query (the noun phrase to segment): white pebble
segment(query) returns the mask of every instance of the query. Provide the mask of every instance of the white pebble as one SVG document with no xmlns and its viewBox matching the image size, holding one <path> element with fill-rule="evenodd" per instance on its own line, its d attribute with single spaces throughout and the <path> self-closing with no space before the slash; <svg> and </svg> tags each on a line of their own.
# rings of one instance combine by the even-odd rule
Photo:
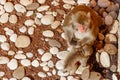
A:
<svg viewBox="0 0 120 80">
<path fill-rule="evenodd" d="M 54 75 L 56 75 L 56 71 L 57 72 L 54 68 L 52 71 L 53 76 Z"/>
<path fill-rule="evenodd" d="M 11 48 L 10 47 L 9 43 L 5 43 L 7 42 L 3 43 L 2 42 L 1 47 L 2 49 L 7 51 Z"/>
<path fill-rule="evenodd" d="M 45 0 L 36 0 L 39 2 L 37 3 L 43 4 L 47 1 Z"/>
<path fill-rule="evenodd" d="M 69 53 L 68 51 L 62 51 L 58 53 L 57 52 L 57 56 L 56 54 L 57 58 L 62 59 L 66 59 L 66 58 Z"/>
<path fill-rule="evenodd" d="M 38 18 L 42 18 L 43 16 L 44 15 L 40 13 L 36 13 L 36 17 Z"/>
<path fill-rule="evenodd" d="M 65 4 L 62 6 L 66 9 L 71 9 L 72 6 L 69 4 Z"/>
<path fill-rule="evenodd" d="M 60 21 L 54 21 L 51 25 L 52 30 L 53 29 L 55 29 L 60 25 Z"/>
<path fill-rule="evenodd" d="M 42 78 L 47 77 L 47 75 L 46 74 L 42 72 L 38 72 L 38 76 Z"/>
<path fill-rule="evenodd" d="M 112 80 L 118 80 L 117 76 L 115 75 L 117 74 L 112 74 Z"/>
<path fill-rule="evenodd" d="M 26 16 L 29 17 L 33 15 L 33 11 L 27 11 Z"/>
<path fill-rule="evenodd" d="M 73 0 L 63 0 L 64 3 L 74 5 L 76 2 Z"/>
<path fill-rule="evenodd" d="M 28 77 L 23 77 L 22 80 L 32 80 Z"/>
<path fill-rule="evenodd" d="M 9 20 L 9 22 L 14 24 L 17 23 L 18 19 L 17 21 L 17 16 L 15 15 L 10 15 Z"/>
<path fill-rule="evenodd" d="M 47 65 L 47 62 L 44 62 L 40 63 L 40 66 L 42 67 Z"/>
<path fill-rule="evenodd" d="M 10 36 L 10 40 L 13 42 L 15 42 L 17 38 L 17 34 L 13 34 Z"/>
<path fill-rule="evenodd" d="M 9 62 L 9 58 L 8 57 L 0 56 L 0 64 L 7 64 Z"/>
<path fill-rule="evenodd" d="M 41 23 L 40 19 L 36 18 L 35 18 L 34 22 L 35 20 L 35 24 L 40 25 L 41 25 Z"/>
<path fill-rule="evenodd" d="M 48 67 L 53 68 L 54 66 L 54 64 L 52 60 L 51 60 L 49 61 L 48 62 Z"/>
<path fill-rule="evenodd" d="M 56 47 L 51 47 L 50 49 L 50 53 L 55 54 L 57 54 L 59 51 L 60 50 Z"/>
<path fill-rule="evenodd" d="M 10 35 L 14 34 L 14 31 L 13 30 L 8 28 L 8 30 L 6 30 L 6 35 L 12 36 Z"/>
<path fill-rule="evenodd" d="M 78 0 L 77 3 L 80 4 L 86 4 L 86 5 L 90 3 L 90 0 Z"/>
<path fill-rule="evenodd" d="M 30 38 L 28 36 L 24 35 L 19 35 L 21 36 L 18 36 L 15 42 L 15 46 L 19 48 L 25 48 L 29 46 L 31 41 L 30 42 Z"/>
<path fill-rule="evenodd" d="M 8 55 L 14 55 L 16 53 L 14 51 L 10 50 L 9 52 L 8 50 Z"/>
<path fill-rule="evenodd" d="M 10 70 L 14 70 L 18 67 L 18 63 L 16 59 L 11 59 L 9 63 L 7 65 Z"/>
<path fill-rule="evenodd" d="M 0 42 L 5 42 L 7 39 L 5 35 L 0 35 Z"/>
<path fill-rule="evenodd" d="M 66 40 L 67 39 L 65 34 L 64 31 L 61 35 L 62 38 Z"/>
<path fill-rule="evenodd" d="M 110 58 L 108 54 L 109 53 L 103 52 L 102 52 L 100 56 L 100 61 L 103 67 L 110 67 Z"/>
<path fill-rule="evenodd" d="M 0 77 L 3 77 L 5 74 L 5 72 L 1 71 L 0 72 Z"/>
<path fill-rule="evenodd" d="M 20 0 L 20 3 L 25 6 L 29 5 L 33 3 L 33 0 Z"/>
<path fill-rule="evenodd" d="M 45 51 L 43 49 L 39 49 L 37 50 L 40 55 L 42 55 Z"/>
<path fill-rule="evenodd" d="M 9 16 L 8 18 L 9 14 L 7 13 L 3 13 L 5 14 L 1 15 L 0 20 L 1 23 L 7 23 L 8 21 Z"/>
<path fill-rule="evenodd" d="M 47 31 L 43 31 L 42 35 L 46 37 L 53 37 L 54 35 L 53 31 L 49 30 L 45 30 Z"/>
<path fill-rule="evenodd" d="M 62 70 L 64 67 L 64 60 L 60 60 L 58 61 L 57 61 L 55 65 L 58 70 Z"/>
<path fill-rule="evenodd" d="M 15 6 L 14 6 L 16 11 L 18 12 L 25 13 L 26 11 L 25 7 L 20 4 L 15 4 Z"/>
<path fill-rule="evenodd" d="M 17 59 L 26 59 L 26 56 L 25 55 L 21 53 L 17 53 L 14 57 Z"/>
<path fill-rule="evenodd" d="M 51 76 L 53 75 L 49 72 L 47 72 L 48 77 L 49 76 Z"/>
<path fill-rule="evenodd" d="M 24 33 L 28 30 L 27 29 L 25 26 L 21 26 L 23 27 L 19 28 L 19 31 L 23 33 Z"/>
<path fill-rule="evenodd" d="M 61 70 L 59 70 L 57 74 L 60 76 L 68 76 L 69 74 L 69 72 L 64 72 Z"/>
<path fill-rule="evenodd" d="M 62 76 L 61 75 L 60 80 L 67 80 L 66 77 Z"/>
<path fill-rule="evenodd" d="M 34 20 L 30 19 L 26 20 L 24 24 L 27 26 L 33 26 L 34 24 Z"/>
<path fill-rule="evenodd" d="M 111 28 L 110 33 L 115 34 L 116 34 L 118 30 L 118 26 L 119 22 L 116 20 L 115 20 L 112 26 L 112 30 Z"/>
<path fill-rule="evenodd" d="M 39 61 L 37 60 L 33 60 L 31 64 L 33 65 L 31 66 L 38 67 L 39 65 Z"/>
<path fill-rule="evenodd" d="M 6 12 L 12 12 L 14 9 L 13 3 L 11 2 L 7 2 L 4 4 L 4 8 Z"/>
<path fill-rule="evenodd" d="M 11 78 L 8 80 L 18 80 L 15 78 Z"/>
<path fill-rule="evenodd" d="M 46 5 L 42 6 L 41 6 L 37 8 L 38 13 L 39 12 L 46 11 L 48 10 L 50 6 Z"/>
<path fill-rule="evenodd" d="M 52 58 L 52 54 L 48 52 L 44 54 L 43 55 L 41 58 L 42 61 L 47 61 L 51 59 Z"/>
<path fill-rule="evenodd" d="M 31 65 L 31 61 L 28 59 L 22 59 L 21 62 L 22 65 L 25 66 L 30 66 Z"/>
<path fill-rule="evenodd" d="M 19 50 L 15 53 L 20 54 L 25 53 L 21 50 Z"/>
<path fill-rule="evenodd" d="M 5 12 L 5 11 L 2 5 L 0 5 L 0 15 L 4 14 Z"/>
<path fill-rule="evenodd" d="M 4 5 L 6 2 L 6 0 L 0 0 L 0 4 Z"/>
<path fill-rule="evenodd" d="M 54 0 L 50 3 L 54 6 L 58 6 L 60 4 L 56 1 Z"/>
<path fill-rule="evenodd" d="M 30 35 L 34 34 L 34 27 L 29 27 L 28 30 L 28 34 Z"/>
<path fill-rule="evenodd" d="M 50 25 L 52 22 L 53 24 L 54 18 L 52 15 L 49 14 L 44 16 L 41 18 L 41 23 L 45 25 Z"/>
<path fill-rule="evenodd" d="M 68 75 L 67 80 L 73 80 L 75 78 L 73 76 L 69 76 Z"/>
<path fill-rule="evenodd" d="M 33 57 L 33 53 L 29 52 L 27 52 L 26 55 L 28 58 L 32 58 Z"/>
<path fill-rule="evenodd" d="M 48 70 L 49 72 L 49 67 L 47 66 L 43 66 L 43 70 L 47 72 Z"/>
</svg>

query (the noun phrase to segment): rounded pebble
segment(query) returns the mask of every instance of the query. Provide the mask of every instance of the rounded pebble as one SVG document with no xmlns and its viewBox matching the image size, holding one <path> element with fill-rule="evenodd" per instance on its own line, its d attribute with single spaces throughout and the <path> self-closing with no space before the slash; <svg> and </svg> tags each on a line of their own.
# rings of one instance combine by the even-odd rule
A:
<svg viewBox="0 0 120 80">
<path fill-rule="evenodd" d="M 39 4 L 37 3 L 33 3 L 31 4 L 26 6 L 26 9 L 29 10 L 36 10 L 39 6 Z"/>
<path fill-rule="evenodd" d="M 62 70 L 64 67 L 64 60 L 60 60 L 58 61 L 57 61 L 55 65 L 58 70 Z"/>
<path fill-rule="evenodd" d="M 39 2 L 37 3 L 43 4 L 47 1 L 45 0 L 36 0 Z"/>
<path fill-rule="evenodd" d="M 62 51 L 58 53 L 57 52 L 57 56 L 56 54 L 57 58 L 62 59 L 66 59 L 67 55 L 68 57 L 69 52 L 67 51 Z"/>
<path fill-rule="evenodd" d="M 17 55 L 16 53 L 14 57 L 17 59 L 26 59 L 26 56 L 25 55 L 21 53 L 17 53 Z"/>
<path fill-rule="evenodd" d="M 43 66 L 43 70 L 47 72 L 48 70 L 49 72 L 49 67 L 47 66 Z"/>
<path fill-rule="evenodd" d="M 50 25 L 52 22 L 53 24 L 54 18 L 53 16 L 48 14 L 48 15 L 43 16 L 41 19 L 41 23 L 45 25 Z"/>
<path fill-rule="evenodd" d="M 12 12 L 14 9 L 13 3 L 11 2 L 7 2 L 4 4 L 4 8 L 6 12 Z"/>
<path fill-rule="evenodd" d="M 6 2 L 6 0 L 0 0 L 0 2 L 3 6 Z"/>
<path fill-rule="evenodd" d="M 31 41 L 30 42 L 30 38 L 28 36 L 24 35 L 19 35 L 21 36 L 18 36 L 15 42 L 15 46 L 19 48 L 25 48 L 29 46 Z"/>
<path fill-rule="evenodd" d="M 5 42 L 7 39 L 5 35 L 0 35 L 0 42 Z"/>
<path fill-rule="evenodd" d="M 23 25 L 20 29 L 19 27 L 19 31 L 22 33 L 25 33 L 27 30 L 28 29 L 24 26 Z"/>
<path fill-rule="evenodd" d="M 15 78 L 11 78 L 8 80 L 18 80 Z"/>
<path fill-rule="evenodd" d="M 48 43 L 51 47 L 56 47 L 60 48 L 61 46 L 60 42 L 56 40 L 52 39 L 50 39 L 49 38 Z"/>
<path fill-rule="evenodd" d="M 61 75 L 60 80 L 67 80 L 66 77 L 62 76 Z"/>
<path fill-rule="evenodd" d="M 54 64 L 52 60 L 48 61 L 48 65 L 47 63 L 48 67 L 53 68 L 54 66 Z"/>
<path fill-rule="evenodd" d="M 34 20 L 30 19 L 28 20 L 26 20 L 24 24 L 27 26 L 33 26 L 34 24 Z"/>
<path fill-rule="evenodd" d="M 7 13 L 3 13 L 5 14 L 1 15 L 0 20 L 1 23 L 7 23 L 9 18 L 8 16 L 10 15 Z"/>
<path fill-rule="evenodd" d="M 39 65 L 39 64 L 38 60 L 33 60 L 31 64 L 33 65 L 31 66 L 38 67 Z"/>
<path fill-rule="evenodd" d="M 52 58 L 52 54 L 48 52 L 44 54 L 43 54 L 41 58 L 42 61 L 47 61 L 51 59 Z"/>
<path fill-rule="evenodd" d="M 33 11 L 27 11 L 26 16 L 28 17 L 33 15 Z"/>
<path fill-rule="evenodd" d="M 17 23 L 18 19 L 17 21 L 17 16 L 15 15 L 10 15 L 9 20 L 9 22 L 14 24 Z"/>
<path fill-rule="evenodd" d="M 51 25 L 52 30 L 53 29 L 55 29 L 60 25 L 60 21 L 54 21 Z"/>
<path fill-rule="evenodd" d="M 30 35 L 34 34 L 34 27 L 29 27 L 28 30 L 28 34 Z"/>
<path fill-rule="evenodd" d="M 10 40 L 13 42 L 15 42 L 17 38 L 17 34 L 13 34 L 10 36 Z"/>
<path fill-rule="evenodd" d="M 51 47 L 50 49 L 50 53 L 53 54 L 57 54 L 59 51 L 60 50 L 56 47 Z"/>
<path fill-rule="evenodd" d="M 0 5 L 0 15 L 4 14 L 5 12 L 5 11 L 2 5 Z"/>
<path fill-rule="evenodd" d="M 0 64 L 7 64 L 9 62 L 9 58 L 8 57 L 0 56 Z"/>
<path fill-rule="evenodd" d="M 103 67 L 108 68 L 106 67 L 110 67 L 110 58 L 108 54 L 109 53 L 103 52 L 102 52 L 100 56 L 100 63 L 101 63 Z"/>
<path fill-rule="evenodd" d="M 10 48 L 10 47 L 9 43 L 5 43 L 7 42 L 1 44 L 1 49 L 8 51 Z"/>
<path fill-rule="evenodd" d="M 43 31 L 42 35 L 46 37 L 53 37 L 54 35 L 53 31 L 49 30 L 45 30 L 47 31 Z"/>
<path fill-rule="evenodd" d="M 20 4 L 15 4 L 15 6 L 14 6 L 16 11 L 18 12 L 25 13 L 26 11 L 25 7 Z"/>
<path fill-rule="evenodd" d="M 110 33 L 115 34 L 116 34 L 118 30 L 118 26 L 119 22 L 116 20 L 115 20 L 110 31 Z"/>
<path fill-rule="evenodd" d="M 22 59 L 21 62 L 22 65 L 25 66 L 30 66 L 31 65 L 31 61 L 28 59 Z"/>
<path fill-rule="evenodd" d="M 45 51 L 43 49 L 39 49 L 37 50 L 40 55 L 42 55 Z"/>
<path fill-rule="evenodd" d="M 25 6 L 27 6 L 33 3 L 33 0 L 20 0 L 20 3 Z"/>
<path fill-rule="evenodd" d="M 33 53 L 29 52 L 27 52 L 26 55 L 28 58 L 32 58 L 33 57 Z"/>
<path fill-rule="evenodd" d="M 50 6 L 46 5 L 42 6 L 41 6 L 37 8 L 37 11 L 40 12 L 48 10 Z"/>
<path fill-rule="evenodd" d="M 108 14 L 105 18 L 105 24 L 109 26 L 113 23 L 113 18 L 109 15 Z"/>
<path fill-rule="evenodd" d="M 22 80 L 32 80 L 28 77 L 23 77 Z"/>
<path fill-rule="evenodd" d="M 7 63 L 7 67 L 11 70 L 15 70 L 18 66 L 18 63 L 16 59 L 11 59 L 9 63 Z"/>
<path fill-rule="evenodd" d="M 63 0 L 64 3 L 74 5 L 76 2 L 73 0 L 69 0 L 71 1 L 67 0 Z"/>
<path fill-rule="evenodd" d="M 14 51 L 10 50 L 8 51 L 8 55 L 14 55 L 16 53 Z"/>
<path fill-rule="evenodd" d="M 98 6 L 105 8 L 109 6 L 110 5 L 110 1 L 108 0 L 98 0 Z"/>
<path fill-rule="evenodd" d="M 42 78 L 47 77 L 47 75 L 46 74 L 42 72 L 38 72 L 38 76 Z"/>
</svg>

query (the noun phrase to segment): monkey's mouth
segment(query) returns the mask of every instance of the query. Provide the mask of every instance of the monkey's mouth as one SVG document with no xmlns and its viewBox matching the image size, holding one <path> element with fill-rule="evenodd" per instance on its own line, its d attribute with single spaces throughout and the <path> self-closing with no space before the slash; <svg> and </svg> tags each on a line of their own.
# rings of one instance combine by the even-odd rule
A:
<svg viewBox="0 0 120 80">
<path fill-rule="evenodd" d="M 86 32 L 86 28 L 87 26 L 80 24 L 78 24 L 77 27 L 78 29 L 81 33 Z"/>
</svg>

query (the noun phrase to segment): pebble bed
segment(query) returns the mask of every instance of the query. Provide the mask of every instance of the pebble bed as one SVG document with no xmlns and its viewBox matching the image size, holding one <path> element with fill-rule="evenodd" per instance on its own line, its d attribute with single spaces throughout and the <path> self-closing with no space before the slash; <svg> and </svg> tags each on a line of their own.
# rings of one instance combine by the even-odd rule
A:
<svg viewBox="0 0 120 80">
<path fill-rule="evenodd" d="M 120 64 L 119 60 L 120 54 L 118 54 L 119 39 L 118 38 L 119 36 L 117 32 L 119 28 L 119 22 L 120 18 L 119 9 L 119 3 L 115 0 L 114 2 L 107 0 L 73 0 L 0 0 L 0 55 L 0 80 L 112 80 L 119 80 L 120 78 Z M 84 3 L 89 6 L 95 10 L 103 17 L 105 24 L 104 26 L 100 27 L 100 32 L 99 32 L 97 41 L 95 45 L 95 51 L 94 56 L 93 54 L 88 62 L 89 63 L 91 63 L 86 67 L 80 66 L 73 76 L 69 74 L 71 73 L 67 72 L 62 71 L 64 63 L 64 60 L 69 53 L 70 49 L 72 48 L 67 48 L 67 42 L 66 44 L 64 33 L 61 27 L 64 20 L 65 15 L 73 8 L 77 5 L 79 4 L 83 4 Z M 91 66 L 93 66 L 92 69 L 91 68 L 90 70 Z"/>
</svg>

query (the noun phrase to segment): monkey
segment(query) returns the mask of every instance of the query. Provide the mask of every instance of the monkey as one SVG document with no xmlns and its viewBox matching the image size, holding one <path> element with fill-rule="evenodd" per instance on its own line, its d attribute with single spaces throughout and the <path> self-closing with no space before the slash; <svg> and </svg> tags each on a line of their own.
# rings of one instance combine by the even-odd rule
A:
<svg viewBox="0 0 120 80">
<path fill-rule="evenodd" d="M 71 69 L 76 68 L 76 62 L 83 58 L 87 60 L 92 53 L 93 53 L 93 49 L 92 46 L 93 46 L 99 32 L 99 27 L 104 24 L 104 22 L 102 18 L 95 11 L 89 7 L 85 5 L 79 5 L 74 8 L 66 15 L 63 23 L 63 27 L 62 27 L 64 31 L 66 39 L 65 39 L 68 45 L 68 47 L 71 46 L 73 47 L 73 50 L 70 55 L 69 54 L 65 60 L 65 63 L 64 68 L 68 71 L 73 70 Z"/>
</svg>

